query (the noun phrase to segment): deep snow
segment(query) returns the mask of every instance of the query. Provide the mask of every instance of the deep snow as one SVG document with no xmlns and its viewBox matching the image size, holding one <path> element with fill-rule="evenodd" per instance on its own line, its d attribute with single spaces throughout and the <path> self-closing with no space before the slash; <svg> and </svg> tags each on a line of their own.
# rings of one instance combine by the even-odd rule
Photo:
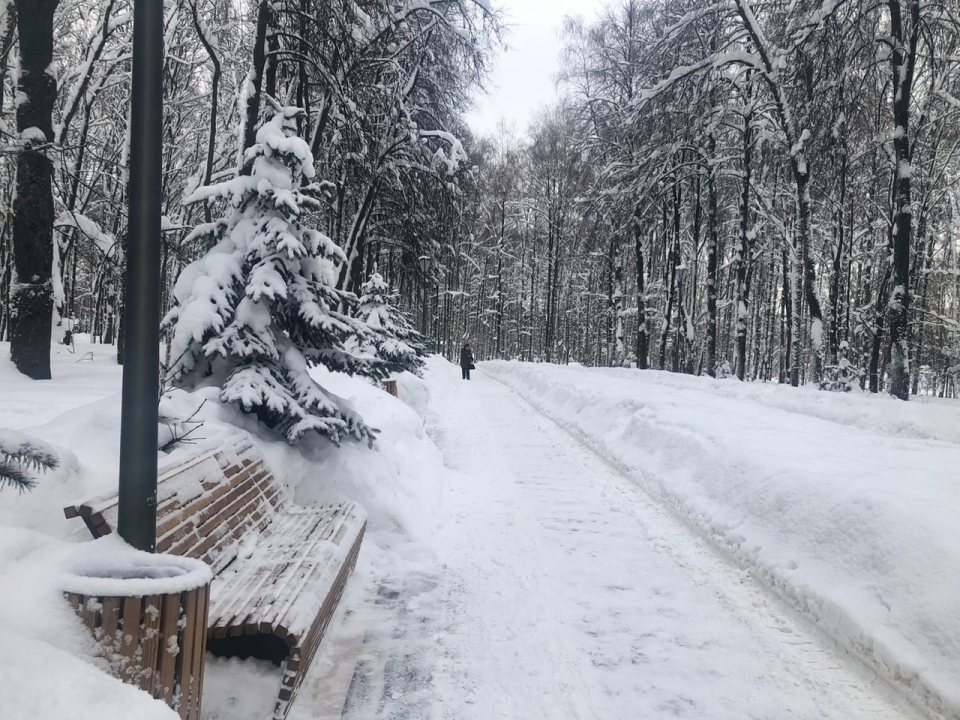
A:
<svg viewBox="0 0 960 720">
<path fill-rule="evenodd" d="M 479 372 L 470 383 L 460 382 L 459 369 L 435 358 L 428 363 L 428 395 L 418 387 L 417 404 L 446 464 L 436 534 L 424 541 L 419 562 L 396 562 L 361 595 L 356 584 L 345 599 L 348 609 L 332 628 L 320 656 L 329 678 L 314 680 L 314 695 L 338 698 L 309 716 L 303 707 L 294 719 L 317 718 L 650 718 L 683 717 L 736 718 L 910 718 L 918 716 L 890 686 L 858 662 L 839 652 L 819 630 L 788 608 L 644 492 L 636 483 L 532 408 L 515 393 Z"/>
<path fill-rule="evenodd" d="M 960 406 L 950 403 L 904 402 L 858 394 L 840 395 L 813 390 L 715 380 L 650 371 L 611 370 L 496 362 L 483 365 L 486 372 L 501 380 L 631 474 L 646 491 L 679 513 L 743 566 L 916 701 L 950 717 L 960 717 L 960 545 L 960 485 L 957 481 L 960 462 Z"/>
<path fill-rule="evenodd" d="M 21 494 L 9 489 L 0 492 L 0 628 L 0 717 L 4 720 L 60 720 L 67 718 L 118 720 L 176 717 L 166 706 L 114 680 L 102 671 L 88 636 L 52 581 L 64 541 L 89 543 L 90 535 L 80 520 L 64 520 L 63 508 L 79 499 L 116 488 L 118 472 L 121 368 L 115 365 L 115 350 L 109 346 L 78 344 L 75 354 L 62 346 L 54 346 L 53 381 L 34 382 L 17 373 L 9 361 L 8 345 L 0 343 L 0 429 L 11 428 L 48 443 L 61 456 L 58 469 L 38 476 L 35 490 Z M 195 412 L 203 424 L 192 437 L 195 444 L 177 448 L 175 453 L 191 453 L 247 432 L 277 474 L 283 478 L 296 501 L 305 504 L 357 500 L 367 509 L 369 525 L 355 576 L 347 589 L 361 599 L 375 580 L 393 568 L 414 566 L 425 549 L 416 539 L 429 536 L 436 518 L 443 468 L 440 454 L 425 432 L 422 419 L 413 408 L 367 382 L 316 370 L 328 387 L 361 410 L 367 420 L 382 431 L 375 449 L 347 441 L 339 451 L 319 437 L 305 440 L 298 449 L 258 427 L 256 421 L 216 402 L 216 390 L 175 391 L 161 403 L 161 413 L 182 419 Z M 203 716 L 208 719 L 261 720 L 272 711 L 281 677 L 279 670 L 269 664 L 208 659 Z M 424 383 L 409 375 L 404 390 L 424 399 L 428 392 Z M 309 713 L 310 705 L 302 691 L 299 704 Z M 343 602 L 338 617 L 346 615 L 348 603 Z M 14 649 L 28 644 L 29 650 L 18 654 Z M 84 683 L 86 690 L 77 693 L 76 683 Z M 317 673 L 323 674 L 323 662 L 317 662 Z"/>
<path fill-rule="evenodd" d="M 368 511 L 369 527 L 357 567 L 290 720 L 393 718 L 626 718 L 630 717 L 795 718 L 917 717 L 888 683 L 831 645 L 826 635 L 764 588 L 775 581 L 780 597 L 822 599 L 814 582 L 847 573 L 836 586 L 870 622 L 872 612 L 855 590 L 872 577 L 884 600 L 889 573 L 910 574 L 918 587 L 945 566 L 890 552 L 886 541 L 855 536 L 873 528 L 857 501 L 864 486 L 855 469 L 909 462 L 927 468 L 929 452 L 952 451 L 954 406 L 917 404 L 895 418 L 867 400 L 670 376 L 518 365 L 484 366 L 471 383 L 460 382 L 458 368 L 433 357 L 423 381 L 406 374 L 399 379 L 400 401 L 361 380 L 315 370 L 326 387 L 353 404 L 381 434 L 374 451 L 350 442 L 338 451 L 317 437 L 294 449 L 204 391 L 172 394 L 161 407 L 170 416 L 185 417 L 201 406 L 198 445 L 174 451 L 190 452 L 239 432 L 249 434 L 301 504 L 356 500 Z M 74 356 L 57 347 L 53 381 L 35 384 L 15 373 L 0 348 L 0 426 L 12 427 L 52 444 L 62 456 L 60 469 L 40 476 L 37 490 L 27 494 L 0 492 L 0 585 L 28 589 L 0 597 L 0 717 L 21 718 L 173 718 L 164 706 L 106 676 L 92 655 L 89 640 L 35 559 L 88 536 L 81 522 L 63 520 L 62 506 L 116 485 L 120 374 L 109 347 L 83 345 Z M 261 720 L 270 711 L 280 672 L 269 663 L 209 660 L 204 715 L 209 720 Z M 840 493 L 816 510 L 825 482 L 809 479 L 828 460 L 788 455 L 802 440 L 850 431 L 874 437 L 831 476 Z M 903 503 L 890 543 L 916 521 L 916 538 L 945 529 L 915 509 L 925 485 L 924 476 L 900 492 Z M 839 550 L 816 540 L 815 533 L 842 515 L 851 531 Z M 576 439 L 485 373 L 495 373 L 581 436 Z M 797 465 L 780 482 L 772 471 L 751 480 L 757 467 L 768 471 L 779 455 Z M 856 565 L 870 541 L 877 556 L 913 566 Z M 770 491 L 784 500 L 784 511 L 767 515 Z M 786 428 L 795 435 L 772 447 L 762 442 Z M 803 596 L 784 591 L 795 578 L 804 578 Z M 739 444 L 744 426 L 756 430 L 754 445 Z M 815 562 L 798 551 L 821 548 L 828 557 Z M 717 542 L 748 570 L 717 555 Z M 941 492 L 934 515 L 952 513 Z M 811 537 L 789 523 L 815 522 Z M 918 594 L 929 610 L 938 608 L 922 586 Z M 871 497 L 872 507 L 888 514 L 890 504 Z M 760 529 L 774 538 L 757 549 Z M 764 522 L 785 524 L 776 535 Z M 957 612 L 927 619 L 948 622 Z M 897 621 L 911 617 L 898 605 Z M 647 420 L 659 426 L 644 436 Z"/>
</svg>

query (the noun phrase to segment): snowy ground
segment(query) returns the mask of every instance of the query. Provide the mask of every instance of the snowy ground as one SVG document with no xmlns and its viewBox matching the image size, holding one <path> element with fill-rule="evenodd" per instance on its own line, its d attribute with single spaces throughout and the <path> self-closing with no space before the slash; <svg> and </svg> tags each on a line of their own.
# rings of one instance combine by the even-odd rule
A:
<svg viewBox="0 0 960 720">
<path fill-rule="evenodd" d="M 4 720 L 127 720 L 175 716 L 165 705 L 129 689 L 99 670 L 89 638 L 53 584 L 51 563 L 65 542 L 87 542 L 91 538 L 80 520 L 65 521 L 62 508 L 78 499 L 117 488 L 121 369 L 116 365 L 114 348 L 79 343 L 75 352 L 61 346 L 53 347 L 52 381 L 34 382 L 19 374 L 9 361 L 9 346 L 0 342 L 0 429 L 15 429 L 51 444 L 60 458 L 59 469 L 39 476 L 36 489 L 23 495 L 9 489 L 0 492 L 0 618 L 0 717 Z M 255 421 L 215 402 L 215 390 L 207 389 L 191 394 L 175 392 L 161 404 L 161 411 L 185 418 L 203 405 L 196 417 L 204 423 L 194 437 L 198 444 L 173 451 L 192 453 L 246 431 L 300 502 L 307 504 L 357 500 L 367 509 L 369 525 L 356 575 L 347 588 L 360 606 L 369 588 L 375 594 L 381 578 L 394 567 L 416 568 L 437 517 L 443 471 L 441 454 L 426 434 L 422 418 L 409 405 L 425 402 L 427 385 L 411 376 L 405 383 L 406 404 L 364 381 L 317 371 L 317 376 L 342 397 L 354 403 L 368 421 L 382 430 L 376 449 L 348 442 L 338 451 L 319 438 L 308 439 L 297 450 L 260 428 Z M 210 657 L 205 682 L 204 716 L 206 720 L 262 720 L 271 714 L 280 682 L 280 671 L 268 663 L 223 661 Z M 324 695 L 301 706 L 310 718 L 335 701 Z M 317 677 L 328 681 L 325 663 L 342 664 L 336 659 L 316 662 Z M 340 616 L 347 615 L 351 603 L 343 602 Z M 357 652 L 344 654 L 346 664 Z M 14 649 L 29 644 L 29 652 Z M 82 681 L 84 693 L 75 689 Z"/>
<path fill-rule="evenodd" d="M 843 395 L 660 373 L 491 362 L 484 367 L 629 474 L 643 489 L 693 525 L 731 558 L 919 703 L 950 717 L 960 717 L 960 575 L 960 525 L 959 445 L 960 406 L 953 403 L 903 402 L 857 394 Z"/>
<path fill-rule="evenodd" d="M 333 630 L 326 652 L 338 656 L 349 647 L 357 656 L 343 718 L 644 718 L 677 717 L 744 718 L 901 718 L 917 716 L 877 674 L 833 648 L 829 640 L 737 568 L 622 474 L 501 384 L 478 372 L 471 384 L 459 382 L 459 369 L 434 361 L 428 377 L 433 398 L 428 426 L 447 464 L 440 525 L 431 542 L 436 559 L 412 570 L 396 567 L 369 601 L 350 595 L 353 614 Z"/>
<path fill-rule="evenodd" d="M 375 451 L 349 444 L 335 453 L 321 441 L 293 451 L 229 409 L 208 401 L 203 411 L 205 443 L 239 427 L 250 434 L 302 504 L 355 498 L 368 509 L 370 524 L 357 569 L 294 708 L 290 720 L 553 718 L 919 718 L 901 697 L 949 673 L 954 641 L 949 631 L 957 610 L 950 584 L 937 597 L 923 572 L 956 579 L 949 546 L 943 560 L 900 554 L 889 543 L 952 541 L 930 539 L 958 507 L 934 480 L 937 463 L 950 459 L 960 410 L 952 405 L 911 405 L 899 417 L 866 400 L 664 375 L 510 364 L 485 365 L 470 383 L 460 382 L 458 368 L 433 358 L 425 382 L 407 375 L 400 379 L 401 402 L 361 381 L 320 372 L 317 377 L 383 431 Z M 57 445 L 65 462 L 29 495 L 0 494 L 0 525 L 29 529 L 0 534 L 0 585 L 8 588 L 32 582 L 30 554 L 44 545 L 34 531 L 72 542 L 85 539 L 83 528 L 63 520 L 59 509 L 75 498 L 115 485 L 119 374 L 107 348 L 93 346 L 57 356 L 52 383 L 31 384 L 0 360 L 0 427 L 15 427 Z M 41 633 L 24 626 L 35 610 L 31 593 L 0 597 L 0 718 L 96 717 L 100 720 L 170 716 L 161 704 L 139 700 L 91 665 L 81 632 L 51 630 L 74 626 L 68 609 L 38 596 L 57 621 Z M 863 591 L 871 578 L 878 602 L 894 602 L 885 623 L 905 637 L 934 637 L 937 626 L 915 633 L 914 618 L 943 624 L 941 653 L 905 682 L 873 670 L 832 643 L 868 638 L 877 618 Z M 271 664 L 210 659 L 205 687 L 205 720 L 264 720 L 271 710 L 280 673 Z M 894 516 L 882 494 L 871 495 L 853 460 L 819 484 L 816 479 L 844 448 L 877 468 L 908 461 L 918 469 L 899 496 L 903 512 Z M 42 707 L 24 705 L 30 677 L 41 677 L 45 666 L 65 676 Z M 61 710 L 81 677 L 87 688 L 74 715 Z M 202 397 L 176 395 L 166 407 L 189 414 Z M 887 642 L 892 668 L 908 667 L 896 644 Z M 886 519 L 892 534 L 886 546 L 870 518 Z M 932 493 L 941 506 L 923 516 L 915 510 Z M 831 522 L 849 525 L 850 538 L 826 534 Z M 810 608 L 838 608 L 832 626 Z M 912 581 L 913 604 L 893 581 Z M 784 481 L 779 485 L 774 460 L 782 455 Z M 878 548 L 873 558 L 861 554 L 863 542 Z M 824 487 L 840 487 L 843 497 L 824 496 Z M 786 508 L 773 513 L 767 491 Z M 773 453 L 763 445 L 785 434 Z"/>
</svg>

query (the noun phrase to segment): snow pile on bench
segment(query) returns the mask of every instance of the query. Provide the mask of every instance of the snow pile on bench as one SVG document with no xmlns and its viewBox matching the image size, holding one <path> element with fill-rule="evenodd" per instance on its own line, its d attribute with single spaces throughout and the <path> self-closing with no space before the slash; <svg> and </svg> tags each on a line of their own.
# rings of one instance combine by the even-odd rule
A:
<svg viewBox="0 0 960 720">
<path fill-rule="evenodd" d="M 217 577 L 211 586 L 208 639 L 273 636 L 285 644 L 285 670 L 274 719 L 283 720 L 301 684 L 356 563 L 366 525 L 365 512 L 354 502 L 311 508 L 291 504 L 281 481 L 272 474 L 251 442 L 240 435 L 221 447 L 160 465 L 157 488 L 157 551 L 204 561 Z M 118 496 L 113 491 L 64 508 L 67 519 L 81 517 L 94 536 L 107 536 L 117 530 Z M 229 642 L 221 649 L 222 653 L 273 657 L 277 652 L 263 648 L 261 639 L 256 650 L 248 641 Z"/>
<path fill-rule="evenodd" d="M 666 503 L 887 679 L 935 711 L 953 717 L 960 715 L 960 486 L 960 448 L 955 442 L 960 408 L 943 403 L 903 403 L 887 399 L 824 393 L 681 376 L 651 371 L 605 370 L 491 361 L 482 367 L 615 463 L 629 470 L 646 490 Z"/>
</svg>

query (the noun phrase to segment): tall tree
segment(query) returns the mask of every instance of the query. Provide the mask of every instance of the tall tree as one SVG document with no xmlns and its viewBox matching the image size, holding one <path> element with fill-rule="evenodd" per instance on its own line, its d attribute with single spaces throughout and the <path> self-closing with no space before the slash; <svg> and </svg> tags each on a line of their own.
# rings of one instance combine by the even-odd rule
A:
<svg viewBox="0 0 960 720">
<path fill-rule="evenodd" d="M 912 189 L 911 106 L 921 24 L 921 5 L 919 0 L 887 0 L 890 26 L 889 51 L 892 75 L 893 151 L 892 213 L 891 234 L 893 289 L 890 295 L 891 394 L 906 401 L 910 393 L 910 375 L 908 337 L 908 322 L 910 303 L 910 254 L 913 225 Z"/>
<path fill-rule="evenodd" d="M 296 135 L 298 110 L 276 108 L 274 117 L 260 127 L 248 154 L 252 173 L 214 186 L 201 188 L 188 198 L 189 203 L 228 199 L 229 216 L 212 223 L 199 225 L 192 234 L 212 247 L 204 256 L 190 265 L 179 279 L 174 295 L 176 304 L 163 323 L 172 333 L 170 379 L 188 389 L 211 380 L 221 386 L 221 401 L 236 404 L 293 443 L 308 432 L 315 431 L 337 443 L 348 437 L 372 440 L 373 434 L 347 402 L 326 391 L 308 373 L 309 366 L 324 365 L 332 370 L 380 377 L 385 372 L 381 364 L 355 357 L 344 347 L 348 341 L 368 335 L 365 325 L 341 311 L 356 299 L 332 288 L 330 267 L 345 261 L 344 253 L 325 235 L 305 225 L 306 211 L 318 209 L 318 188 L 309 182 L 314 176 L 313 159 L 306 142 Z"/>
<path fill-rule="evenodd" d="M 53 26 L 58 0 L 16 0 L 20 55 L 17 112 L 18 148 L 16 162 L 16 194 L 14 202 L 13 257 L 16 274 L 10 289 L 12 310 L 10 324 L 11 356 L 18 370 L 34 379 L 51 378 L 50 351 L 53 311 L 53 233 L 54 211 L 52 183 L 53 171 L 50 145 L 54 139 L 52 115 L 57 93 L 57 81 L 50 71 L 53 58 Z"/>
</svg>

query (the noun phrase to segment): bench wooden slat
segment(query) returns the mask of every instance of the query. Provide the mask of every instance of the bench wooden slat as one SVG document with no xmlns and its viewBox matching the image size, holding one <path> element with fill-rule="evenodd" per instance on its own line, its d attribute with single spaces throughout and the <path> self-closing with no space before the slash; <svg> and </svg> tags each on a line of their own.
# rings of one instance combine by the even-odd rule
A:
<svg viewBox="0 0 960 720">
<path fill-rule="evenodd" d="M 265 564 L 253 562 L 254 563 L 244 563 L 242 571 L 223 579 L 222 592 L 223 602 L 215 602 L 213 623 L 215 627 L 222 627 L 226 630 L 224 636 L 229 633 L 229 628 L 247 620 L 252 606 L 263 596 L 264 592 L 286 568 L 286 563 Z"/>
<path fill-rule="evenodd" d="M 296 516 L 288 517 L 284 525 L 274 530 L 265 546 L 258 549 L 261 555 L 268 557 L 279 555 L 293 555 L 295 560 L 283 569 L 283 574 L 288 581 L 290 573 L 295 572 L 297 565 L 314 560 L 316 551 L 317 537 L 316 528 L 329 520 L 327 511 L 323 511 L 312 517 L 304 518 Z M 272 594 L 282 593 L 286 590 L 282 586 L 273 589 Z M 297 530 L 296 534 L 291 534 L 291 527 Z M 304 524 L 304 519 L 309 519 L 310 525 Z M 261 601 L 266 598 L 261 597 Z"/>
<path fill-rule="evenodd" d="M 139 644 L 141 617 L 141 597 L 130 597 L 124 599 L 123 607 L 121 645 L 120 653 L 123 659 L 123 680 L 129 684 L 133 684 L 134 677 L 137 667 L 135 654 Z"/>
<path fill-rule="evenodd" d="M 283 626 L 295 632 L 300 632 L 301 628 L 291 622 L 290 615 L 291 609 L 313 577 L 314 585 L 324 579 L 315 572 L 319 569 L 321 573 L 328 568 L 334 555 L 334 549 L 327 544 L 320 545 L 321 541 L 319 537 L 311 546 L 311 552 L 318 558 L 312 561 L 300 560 L 286 573 L 284 580 L 287 587 L 280 588 L 280 594 L 289 600 L 277 608 L 272 616 L 268 615 L 268 620 L 276 626 Z M 329 529 L 328 525 L 322 527 L 320 534 L 325 535 Z M 310 600 L 315 602 L 317 595 L 313 595 Z M 317 593 L 320 597 L 324 595 Z"/>
<path fill-rule="evenodd" d="M 160 663 L 157 669 L 158 697 L 162 698 L 166 704 L 171 705 L 174 691 L 174 678 L 179 648 L 180 595 L 164 595 L 163 600 L 163 605 L 161 613 L 161 633 L 159 641 L 160 655 Z"/>
<path fill-rule="evenodd" d="M 103 600 L 102 621 L 102 639 L 107 647 L 114 653 L 120 649 L 118 634 L 121 603 L 119 598 L 106 598 Z"/>
<path fill-rule="evenodd" d="M 216 574 L 209 594 L 188 601 L 204 604 L 209 638 L 268 633 L 284 640 L 290 652 L 273 719 L 283 720 L 309 666 L 355 564 L 366 525 L 363 510 L 354 503 L 307 508 L 292 504 L 284 487 L 269 471 L 253 444 L 246 440 L 162 465 L 158 480 L 158 551 L 205 560 Z M 67 517 L 82 517 L 95 537 L 109 534 L 117 524 L 117 493 L 109 493 L 64 509 Z M 178 623 L 166 614 L 149 624 L 145 607 L 128 608 L 144 619 L 143 632 L 154 633 L 150 642 L 167 642 Z M 178 636 L 183 644 L 181 661 L 188 668 L 201 661 L 205 643 L 190 626 Z M 174 675 L 163 661 L 160 667 L 137 678 L 146 689 L 168 691 L 167 677 Z M 243 543 L 252 532 L 257 536 L 257 545 L 248 554 Z M 203 688 L 178 688 L 186 700 Z M 126 634 L 126 604 L 121 621 Z M 128 647 L 121 641 L 121 653 Z M 185 709 L 195 704 L 184 702 Z"/>
<path fill-rule="evenodd" d="M 206 628 L 209 608 L 209 595 L 207 587 L 200 587 L 197 592 L 197 599 L 198 609 L 202 609 L 203 622 L 198 622 L 194 630 L 194 666 L 198 667 L 202 663 L 205 650 L 206 636 L 204 628 Z M 199 720 L 200 702 L 192 702 L 190 708 L 190 715 L 188 720 Z M 203 674 L 200 672 L 198 686 L 192 689 L 192 695 L 202 699 Z M 202 614 L 198 612 L 198 620 Z"/>
<path fill-rule="evenodd" d="M 328 522 L 331 511 L 327 509 L 318 514 L 306 535 L 301 531 L 293 536 L 277 529 L 271 537 L 268 545 L 255 551 L 270 557 L 286 545 L 298 551 L 302 558 L 313 558 L 307 562 L 301 559 L 284 566 L 277 565 L 269 576 L 265 573 L 256 553 L 243 573 L 231 575 L 228 581 L 231 590 L 224 593 L 231 598 L 230 603 L 217 608 L 220 617 L 214 621 L 217 628 L 216 635 L 223 636 L 225 627 L 233 627 L 233 635 L 250 630 L 255 623 L 257 627 L 264 625 L 272 629 L 282 628 L 284 636 L 295 631 L 299 636 L 309 628 L 306 623 L 293 623 L 289 608 L 304 604 L 303 598 L 305 587 L 311 586 L 310 598 L 323 598 L 326 589 L 317 586 L 326 572 L 333 554 L 330 550 L 319 554 L 316 545 L 329 541 L 329 535 L 339 527 Z M 279 548 L 274 541 L 282 537 L 282 544 Z M 315 599 L 305 605 L 317 605 Z M 312 609 L 304 614 L 314 614 Z"/>
<path fill-rule="evenodd" d="M 297 553 L 309 558 L 311 547 L 301 545 L 295 548 L 291 545 L 284 547 L 284 543 L 276 541 L 288 536 L 288 527 L 296 521 L 296 517 L 287 517 L 276 522 L 271 528 L 272 533 L 244 565 L 225 580 L 234 591 L 228 594 L 233 598 L 229 604 L 218 608 L 218 624 L 250 623 L 250 615 L 257 612 L 264 602 L 272 603 L 278 591 L 276 584 L 284 574 L 289 572 L 294 560 L 286 562 L 276 562 L 278 557 L 292 558 Z M 302 520 L 295 525 L 303 527 Z"/>
<path fill-rule="evenodd" d="M 155 658 L 160 639 L 160 629 L 162 605 L 162 596 L 148 596 L 143 602 L 143 658 Z M 156 667 L 146 666 L 141 671 L 140 688 L 153 695 L 156 682 Z"/>
<path fill-rule="evenodd" d="M 178 710 L 181 720 L 188 719 L 193 696 L 191 683 L 193 676 L 193 669 L 201 667 L 195 652 L 197 616 L 197 605 L 199 590 L 195 589 L 185 593 L 184 604 L 186 621 L 183 628 L 180 660 L 182 667 L 179 677 L 188 679 L 186 687 L 182 685 L 179 689 L 180 693 L 180 698 Z"/>
</svg>

